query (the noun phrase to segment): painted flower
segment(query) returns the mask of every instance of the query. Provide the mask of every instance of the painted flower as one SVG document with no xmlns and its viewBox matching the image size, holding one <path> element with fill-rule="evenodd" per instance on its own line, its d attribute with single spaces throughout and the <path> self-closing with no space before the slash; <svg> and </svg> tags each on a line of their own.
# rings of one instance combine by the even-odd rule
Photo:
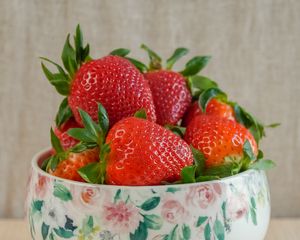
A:
<svg viewBox="0 0 300 240">
<path fill-rule="evenodd" d="M 246 196 L 244 194 L 240 194 L 238 195 L 232 195 L 229 199 L 227 205 L 227 214 L 230 219 L 235 220 L 242 218 L 248 211 L 248 204 L 246 200 Z"/>
<path fill-rule="evenodd" d="M 75 210 L 79 212 L 84 212 L 88 214 L 91 214 L 95 212 L 95 207 L 97 210 L 101 204 L 102 201 L 107 198 L 109 194 L 104 190 L 99 188 L 91 187 L 86 187 L 78 188 L 78 186 L 73 186 L 75 187 L 71 187 L 71 193 L 73 197 L 72 205 L 76 208 Z"/>
<path fill-rule="evenodd" d="M 137 228 L 139 226 L 139 222 L 142 220 L 142 216 L 140 215 L 139 210 L 136 206 L 131 203 L 125 203 L 124 201 L 120 201 L 117 203 L 110 203 L 104 204 L 103 209 L 103 223 L 107 228 L 109 230 L 115 233 L 133 233 Z"/>
<path fill-rule="evenodd" d="M 34 187 L 35 191 L 35 195 L 37 198 L 42 199 L 46 196 L 47 191 L 49 190 L 48 185 L 49 187 L 49 178 L 45 176 L 38 174 L 37 179 L 37 180 Z"/>
<path fill-rule="evenodd" d="M 50 201 L 45 201 L 43 206 L 42 209 L 42 217 L 45 224 L 50 226 L 50 228 L 57 228 L 62 227 L 64 226 L 66 221 L 65 210 L 64 206 L 58 201 L 48 200 Z"/>
<path fill-rule="evenodd" d="M 168 200 L 162 205 L 162 209 L 161 214 L 162 216 L 167 222 L 176 224 L 183 221 L 187 215 L 188 214 L 184 207 L 181 204 L 181 203 L 176 200 Z"/>
<path fill-rule="evenodd" d="M 191 187 L 189 192 L 186 197 L 186 200 L 187 204 L 190 204 L 197 207 L 199 206 L 200 208 L 205 209 L 216 201 L 216 194 L 222 195 L 221 194 L 222 190 L 220 185 L 215 183 L 216 184 L 202 184 L 198 186 Z"/>
</svg>

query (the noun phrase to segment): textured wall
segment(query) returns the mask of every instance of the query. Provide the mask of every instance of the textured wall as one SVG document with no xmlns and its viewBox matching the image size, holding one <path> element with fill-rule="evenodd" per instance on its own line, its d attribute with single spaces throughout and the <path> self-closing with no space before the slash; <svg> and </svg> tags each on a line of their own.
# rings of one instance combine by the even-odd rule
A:
<svg viewBox="0 0 300 240">
<path fill-rule="evenodd" d="M 55 92 L 45 79 L 40 68 L 39 56 L 46 56 L 58 61 L 67 32 L 73 32 L 77 23 L 81 23 L 86 37 L 92 45 L 92 56 L 101 56 L 120 46 L 134 49 L 133 54 L 144 59 L 144 53 L 136 47 L 144 41 L 167 57 L 177 45 L 191 48 L 193 54 L 211 54 L 214 58 L 203 73 L 220 82 L 222 88 L 226 90 L 233 99 L 237 100 L 251 111 L 257 113 L 260 119 L 267 123 L 278 121 L 282 123 L 282 127 L 268 132 L 268 136 L 262 144 L 267 156 L 277 161 L 278 167 L 269 173 L 272 194 L 273 216 L 300 216 L 300 158 L 300 112 L 299 108 L 300 94 L 300 0 L 272 0 L 240 1 L 236 0 L 188 1 L 171 0 L 167 1 L 112 0 L 108 1 L 78 1 L 0 0 L 0 164 L 0 217 L 22 217 L 26 181 L 31 158 L 34 153 L 49 145 L 49 128 L 61 98 Z"/>
</svg>

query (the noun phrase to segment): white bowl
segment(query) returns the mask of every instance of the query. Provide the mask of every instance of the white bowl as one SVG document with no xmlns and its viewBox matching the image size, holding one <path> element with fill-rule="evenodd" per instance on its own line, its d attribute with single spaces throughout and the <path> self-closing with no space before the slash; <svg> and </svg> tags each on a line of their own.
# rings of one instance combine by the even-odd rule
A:
<svg viewBox="0 0 300 240">
<path fill-rule="evenodd" d="M 49 151 L 42 151 L 33 158 L 26 205 L 28 222 L 33 240 L 41 240 L 75 239 L 84 240 L 94 239 L 113 240 L 134 239 L 138 240 L 149 239 L 171 240 L 188 239 L 196 240 L 201 239 L 209 240 L 213 239 L 220 240 L 257 240 L 264 239 L 270 219 L 270 202 L 269 189 L 266 176 L 263 171 L 249 170 L 237 175 L 220 180 L 189 184 L 132 187 L 128 186 L 96 185 L 66 180 L 52 176 L 40 169 L 39 164 L 49 155 Z"/>
</svg>

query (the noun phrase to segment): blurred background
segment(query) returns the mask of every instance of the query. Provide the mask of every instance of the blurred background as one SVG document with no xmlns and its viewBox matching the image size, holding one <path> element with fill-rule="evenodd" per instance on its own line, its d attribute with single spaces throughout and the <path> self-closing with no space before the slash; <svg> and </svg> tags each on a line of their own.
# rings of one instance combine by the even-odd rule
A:
<svg viewBox="0 0 300 240">
<path fill-rule="evenodd" d="M 91 56 L 98 57 L 106 55 L 113 49 L 121 47 L 132 49 L 132 55 L 142 60 L 147 60 L 146 55 L 139 47 L 142 42 L 147 44 L 166 58 L 171 54 L 176 47 L 184 46 L 192 50 L 189 56 L 207 54 L 214 57 L 202 73 L 217 81 L 233 100 L 237 101 L 265 123 L 282 122 L 279 128 L 267 130 L 267 136 L 262 143 L 262 147 L 267 157 L 276 161 L 277 167 L 268 173 L 271 188 L 272 204 L 272 216 L 277 217 L 300 217 L 300 123 L 300 0 L 254 0 L 250 1 L 228 0 L 192 0 L 188 1 L 178 0 L 111 0 L 103 1 L 93 0 L 85 1 L 49 0 L 45 1 L 33 0 L 0 0 L 0 186 L 0 218 L 9 217 L 22 217 L 26 189 L 26 185 L 31 159 L 34 154 L 49 145 L 49 131 L 61 99 L 52 86 L 48 83 L 41 70 L 39 56 L 46 56 L 58 62 L 67 33 L 73 33 L 77 24 L 81 24 L 85 38 L 91 45 Z M 180 70 L 187 58 L 175 66 Z"/>
</svg>

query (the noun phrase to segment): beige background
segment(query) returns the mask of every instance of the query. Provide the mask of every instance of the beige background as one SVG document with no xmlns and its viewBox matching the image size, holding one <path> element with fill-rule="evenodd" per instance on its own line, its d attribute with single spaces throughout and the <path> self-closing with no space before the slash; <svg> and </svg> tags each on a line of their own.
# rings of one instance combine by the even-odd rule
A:
<svg viewBox="0 0 300 240">
<path fill-rule="evenodd" d="M 111 0 L 107 1 L 78 1 L 0 0 L 0 176 L 0 217 L 22 217 L 26 182 L 31 158 L 35 152 L 49 145 L 49 128 L 61 98 L 47 82 L 40 69 L 39 56 L 46 56 L 58 61 L 67 32 L 73 32 L 77 23 L 81 23 L 84 32 L 92 47 L 92 56 L 103 56 L 111 50 L 120 46 L 134 49 L 133 54 L 145 60 L 144 53 L 136 47 L 143 42 L 147 43 L 166 57 L 178 46 L 187 46 L 192 50 L 192 54 L 211 54 L 214 58 L 203 73 L 218 81 L 223 88 L 236 100 L 253 112 L 266 123 L 281 122 L 282 126 L 277 129 L 268 131 L 268 137 L 264 141 L 262 146 L 267 156 L 277 162 L 278 167 L 269 173 L 272 194 L 273 216 L 300 216 L 300 127 L 299 123 L 300 115 L 300 1 L 270 0 L 254 0 L 172 1 Z"/>
</svg>

